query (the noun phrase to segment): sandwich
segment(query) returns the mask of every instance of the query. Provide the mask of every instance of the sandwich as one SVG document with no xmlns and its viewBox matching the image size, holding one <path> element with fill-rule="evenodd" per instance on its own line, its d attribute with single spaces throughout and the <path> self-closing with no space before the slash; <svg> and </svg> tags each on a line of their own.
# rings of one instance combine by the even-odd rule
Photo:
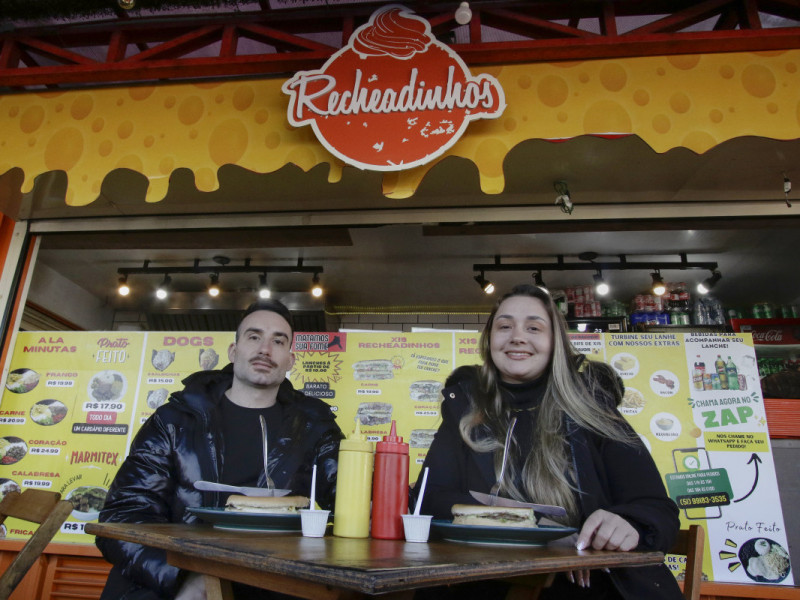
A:
<svg viewBox="0 0 800 600">
<path fill-rule="evenodd" d="M 298 509 L 307 507 L 309 503 L 309 498 L 301 496 L 265 497 L 246 496 L 233 494 L 229 496 L 224 509 L 227 511 L 254 513 L 281 514 L 296 514 Z"/>
<path fill-rule="evenodd" d="M 527 527 L 532 528 L 537 527 L 536 519 L 532 508 L 518 508 L 495 506 L 476 505 L 454 504 L 451 509 L 453 516 L 453 524 L 501 527 Z"/>
<path fill-rule="evenodd" d="M 357 411 L 357 417 L 359 418 L 361 425 L 368 426 L 387 424 L 391 423 L 392 417 L 392 405 L 388 403 L 378 402 L 365 402 L 359 404 Z"/>
<path fill-rule="evenodd" d="M 377 380 L 392 379 L 394 374 L 393 372 L 394 368 L 393 364 L 390 360 L 376 359 L 370 360 L 363 360 L 355 362 L 352 366 L 354 370 L 354 380 Z"/>
<path fill-rule="evenodd" d="M 440 393 L 443 388 L 443 384 L 441 382 L 433 380 L 419 380 L 411 383 L 409 387 L 409 395 L 412 400 L 420 402 L 438 402 L 441 398 Z"/>
<path fill-rule="evenodd" d="M 432 429 L 414 429 L 411 433 L 409 441 L 410 447 L 419 448 L 428 448 L 431 446 L 436 430 Z"/>
</svg>

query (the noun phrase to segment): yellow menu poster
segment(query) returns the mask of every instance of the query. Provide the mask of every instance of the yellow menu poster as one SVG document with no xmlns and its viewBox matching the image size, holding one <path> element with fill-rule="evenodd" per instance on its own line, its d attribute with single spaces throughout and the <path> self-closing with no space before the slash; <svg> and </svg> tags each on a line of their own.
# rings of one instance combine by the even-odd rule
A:
<svg viewBox="0 0 800 600">
<path fill-rule="evenodd" d="M 134 333 L 35 332 L 19 334 L 0 408 L 0 456 L 1 491 L 32 487 L 57 491 L 76 506 L 56 540 L 84 542 L 83 523 L 96 519 L 111 480 L 126 454 L 131 410 L 139 383 L 139 372 L 143 335 Z M 25 531 L 17 531 L 19 525 L 10 520 L 6 529 L 8 538 L 25 537 Z"/>
<path fill-rule="evenodd" d="M 146 338 L 142 360 L 142 369 L 132 425 L 132 435 L 136 434 L 143 423 L 158 407 L 166 402 L 170 394 L 183 389 L 183 379 L 195 372 L 222 368 L 228 364 L 228 348 L 234 337 L 233 332 L 148 332 Z"/>
<path fill-rule="evenodd" d="M 375 443 L 389 433 L 392 420 L 396 422 L 397 432 L 410 447 L 410 480 L 414 482 L 440 419 L 439 409 L 443 384 L 453 367 L 453 334 L 449 332 L 401 333 L 299 333 L 295 334 L 294 347 L 296 362 L 290 377 L 295 387 L 307 394 L 327 401 L 336 413 L 339 426 L 347 436 L 353 432 L 358 418 L 361 433 Z"/>
</svg>

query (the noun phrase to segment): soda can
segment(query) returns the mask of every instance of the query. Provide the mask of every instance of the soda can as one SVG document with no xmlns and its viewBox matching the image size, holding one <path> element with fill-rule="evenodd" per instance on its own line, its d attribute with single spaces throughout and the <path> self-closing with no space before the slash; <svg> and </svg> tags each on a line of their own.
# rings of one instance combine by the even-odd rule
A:
<svg viewBox="0 0 800 600">
<path fill-rule="evenodd" d="M 575 303 L 576 299 L 576 291 L 574 287 L 567 287 L 565 291 L 567 300 L 568 303 L 573 304 Z"/>
<path fill-rule="evenodd" d="M 575 317 L 578 318 L 584 318 L 585 315 L 584 304 L 583 302 L 576 302 L 574 306 Z"/>
<path fill-rule="evenodd" d="M 763 319 L 764 318 L 774 318 L 775 315 L 774 310 L 772 304 L 766 302 L 762 304 L 762 311 L 764 315 Z"/>
<path fill-rule="evenodd" d="M 757 303 L 753 305 L 752 310 L 752 318 L 757 319 L 759 319 L 764 318 L 761 306 L 759 303 Z"/>
<path fill-rule="evenodd" d="M 601 317 L 602 315 L 602 307 L 600 302 L 596 300 L 592 302 L 592 312 L 593 312 L 592 316 L 595 317 Z"/>
<path fill-rule="evenodd" d="M 684 313 L 680 313 L 680 324 L 683 325 L 690 325 L 690 317 L 688 313 L 682 312 Z"/>
</svg>

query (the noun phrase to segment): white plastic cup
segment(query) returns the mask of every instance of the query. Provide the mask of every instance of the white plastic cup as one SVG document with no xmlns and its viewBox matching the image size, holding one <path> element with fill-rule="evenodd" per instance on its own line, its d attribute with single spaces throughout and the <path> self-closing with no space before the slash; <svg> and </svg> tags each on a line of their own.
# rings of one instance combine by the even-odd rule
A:
<svg viewBox="0 0 800 600">
<path fill-rule="evenodd" d="M 301 518 L 302 535 L 306 537 L 314 537 L 319 538 L 325 535 L 327 526 L 328 518 L 330 511 L 326 510 L 300 509 L 299 511 Z"/>
<path fill-rule="evenodd" d="M 404 514 L 402 515 L 406 542 L 427 542 L 429 538 L 431 520 L 433 515 L 424 515 Z"/>
</svg>

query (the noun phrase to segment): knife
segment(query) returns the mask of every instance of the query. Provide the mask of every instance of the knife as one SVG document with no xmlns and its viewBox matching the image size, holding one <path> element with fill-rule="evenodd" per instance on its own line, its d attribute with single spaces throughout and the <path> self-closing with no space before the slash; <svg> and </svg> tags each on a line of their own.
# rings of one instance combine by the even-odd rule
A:
<svg viewBox="0 0 800 600">
<path fill-rule="evenodd" d="M 532 508 L 537 512 L 550 515 L 559 516 L 567 516 L 565 508 L 558 506 L 521 502 L 497 496 L 494 500 L 494 505 L 508 507 Z M 468 492 L 483 505 L 491 505 L 492 498 L 489 494 L 473 491 Z"/>
<path fill-rule="evenodd" d="M 254 487 L 243 487 L 211 482 L 207 481 L 199 480 L 194 482 L 194 487 L 199 490 L 204 491 L 217 491 L 234 493 L 238 493 L 246 496 L 261 497 L 281 497 L 289 494 L 292 490 L 270 489 Z"/>
</svg>

